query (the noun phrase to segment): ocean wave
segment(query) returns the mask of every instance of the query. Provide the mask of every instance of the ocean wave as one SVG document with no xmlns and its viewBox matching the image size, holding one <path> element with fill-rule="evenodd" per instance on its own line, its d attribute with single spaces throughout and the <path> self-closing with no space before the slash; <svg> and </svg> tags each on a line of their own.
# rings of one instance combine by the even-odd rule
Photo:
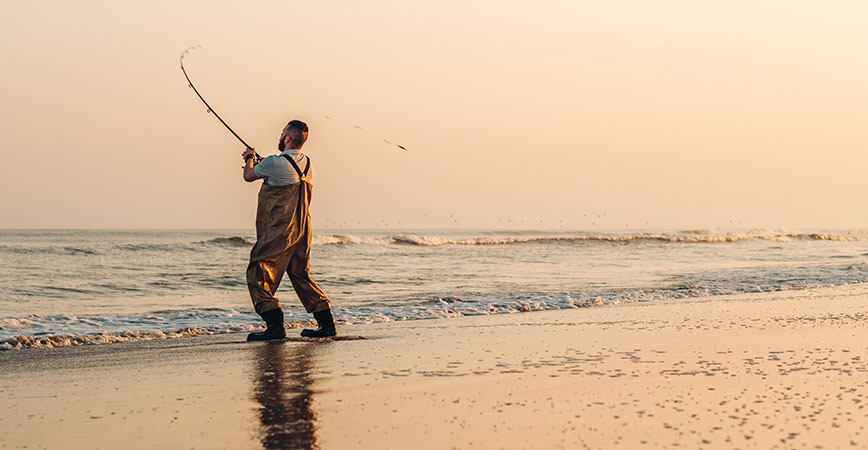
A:
<svg viewBox="0 0 868 450">
<path fill-rule="evenodd" d="M 247 238 L 242 236 L 233 236 L 229 237 L 219 237 L 204 241 L 200 242 L 203 244 L 231 247 L 248 247 L 254 245 L 255 242 L 251 241 Z"/>
<path fill-rule="evenodd" d="M 171 244 L 159 244 L 137 243 L 131 243 L 129 244 L 115 245 L 114 249 L 127 252 L 173 252 L 181 250 L 192 250 L 193 248 L 187 245 Z"/>
<path fill-rule="evenodd" d="M 768 241 L 782 243 L 798 241 L 868 242 L 868 231 L 814 232 L 798 232 L 779 230 L 756 229 L 742 232 L 710 230 L 688 230 L 673 232 L 636 232 L 624 233 L 578 232 L 571 234 L 542 232 L 538 234 L 498 235 L 459 237 L 445 235 L 400 233 L 378 236 L 366 235 L 315 233 L 311 243 L 316 246 L 333 245 L 403 245 L 423 247 L 460 246 L 486 246 L 557 243 L 622 243 L 723 244 L 750 241 Z M 60 245 L 39 246 L 25 245 L 0 245 L 0 254 L 91 256 L 123 252 L 202 252 L 204 247 L 231 248 L 251 247 L 256 241 L 244 236 L 227 236 L 186 243 L 151 243 L 131 242 L 111 246 L 89 245 L 64 246 Z"/>
<path fill-rule="evenodd" d="M 20 246 L 0 245 L 0 254 L 4 253 L 13 254 L 38 254 L 61 255 L 95 255 L 99 254 L 98 250 L 78 247 L 64 246 Z"/>
<path fill-rule="evenodd" d="M 395 244 L 395 240 L 390 236 L 382 237 L 361 236 L 349 235 L 323 234 L 317 234 L 315 233 L 312 239 L 312 245 L 339 245 L 360 244 L 383 245 Z"/>
<path fill-rule="evenodd" d="M 169 252 L 188 251 L 197 252 L 202 251 L 202 246 L 225 247 L 231 248 L 236 247 L 250 247 L 255 243 L 242 236 L 231 236 L 229 237 L 219 237 L 203 241 L 199 241 L 187 243 L 132 243 L 120 245 L 115 245 L 114 248 L 118 250 L 132 252 Z"/>
<path fill-rule="evenodd" d="M 853 242 L 868 241 L 868 232 L 840 232 L 834 233 L 778 231 L 768 230 L 755 230 L 744 232 L 726 232 L 710 230 L 687 230 L 676 232 L 608 233 L 579 233 L 572 235 L 502 236 L 486 236 L 461 238 L 431 235 L 399 234 L 377 238 L 364 236 L 342 235 L 316 235 L 313 240 L 313 245 L 323 245 L 336 244 L 409 245 L 427 247 L 436 247 L 449 245 L 466 246 L 486 246 L 543 243 L 595 242 L 608 243 L 650 242 L 696 244 L 735 243 L 753 240 L 758 240 L 785 243 L 795 241 L 830 241 Z"/>
</svg>

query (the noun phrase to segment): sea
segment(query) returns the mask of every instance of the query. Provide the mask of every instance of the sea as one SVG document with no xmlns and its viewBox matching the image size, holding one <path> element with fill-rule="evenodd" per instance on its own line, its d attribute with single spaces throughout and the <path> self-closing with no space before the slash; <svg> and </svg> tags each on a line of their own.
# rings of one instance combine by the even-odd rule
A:
<svg viewBox="0 0 868 450">
<path fill-rule="evenodd" d="M 409 230 L 316 230 L 314 235 L 311 257 L 311 275 L 330 298 L 338 325 L 421 320 L 457 320 L 465 316 L 602 307 L 635 302 L 676 301 L 698 298 L 725 301 L 728 295 L 806 289 L 868 282 L 868 230 L 832 231 L 749 230 L 587 231 Z M 178 339 L 205 334 L 244 333 L 261 328 L 261 319 L 254 313 L 245 283 L 245 271 L 255 236 L 251 230 L 0 230 L 0 350 L 61 347 L 159 339 Z M 287 279 L 277 291 L 291 329 L 310 325 L 312 317 L 303 310 Z"/>
</svg>

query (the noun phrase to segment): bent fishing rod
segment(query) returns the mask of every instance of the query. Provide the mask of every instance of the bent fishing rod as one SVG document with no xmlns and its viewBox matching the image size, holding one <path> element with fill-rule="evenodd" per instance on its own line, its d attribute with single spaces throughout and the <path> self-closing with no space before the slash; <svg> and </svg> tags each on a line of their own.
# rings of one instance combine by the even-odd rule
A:
<svg viewBox="0 0 868 450">
<path fill-rule="evenodd" d="M 193 45 L 182 52 L 180 56 L 180 67 L 188 83 L 188 85 L 196 94 L 200 100 L 204 103 L 207 108 L 206 112 L 214 115 L 220 122 L 227 129 L 244 145 L 246 149 L 254 149 L 250 145 L 245 142 L 210 106 L 193 84 L 184 67 L 183 61 L 185 56 L 192 51 L 202 47 L 198 45 Z M 381 137 L 377 139 L 381 139 L 384 143 L 395 146 L 406 152 L 408 152 L 407 148 L 390 140 Z M 255 153 L 256 163 L 262 160 L 261 156 Z M 324 115 L 325 119 L 333 120 L 332 116 Z M 353 128 L 363 130 L 363 127 L 356 125 Z"/>
<path fill-rule="evenodd" d="M 226 128 L 244 145 L 246 149 L 252 150 L 254 148 L 246 143 L 212 108 L 198 91 L 193 84 L 184 67 L 183 61 L 186 54 L 198 48 L 202 48 L 198 45 L 194 45 L 183 51 L 180 56 L 180 67 L 188 83 L 188 85 L 196 94 L 200 100 L 204 103 L 207 108 L 206 112 L 214 115 L 220 122 Z M 255 156 L 257 162 L 262 159 L 259 155 Z"/>
</svg>

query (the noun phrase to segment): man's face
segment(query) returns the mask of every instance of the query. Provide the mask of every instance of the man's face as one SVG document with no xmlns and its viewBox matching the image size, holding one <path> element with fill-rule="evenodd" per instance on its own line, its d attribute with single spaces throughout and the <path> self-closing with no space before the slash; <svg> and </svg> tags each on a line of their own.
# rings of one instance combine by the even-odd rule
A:
<svg viewBox="0 0 868 450">
<path fill-rule="evenodd" d="M 281 152 L 285 150 L 286 146 L 286 141 L 288 140 L 289 136 L 289 131 L 290 127 L 288 124 L 283 130 L 280 136 L 278 147 L 278 148 Z"/>
</svg>

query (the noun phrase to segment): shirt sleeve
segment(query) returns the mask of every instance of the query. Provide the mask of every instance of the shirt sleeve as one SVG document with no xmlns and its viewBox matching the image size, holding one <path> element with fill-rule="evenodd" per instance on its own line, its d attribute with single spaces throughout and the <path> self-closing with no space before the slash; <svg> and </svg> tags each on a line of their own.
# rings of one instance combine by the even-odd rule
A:
<svg viewBox="0 0 868 450">
<path fill-rule="evenodd" d="M 264 179 L 272 176 L 273 172 L 274 160 L 274 155 L 265 158 L 258 164 L 254 166 L 254 171 L 257 176 Z"/>
</svg>

